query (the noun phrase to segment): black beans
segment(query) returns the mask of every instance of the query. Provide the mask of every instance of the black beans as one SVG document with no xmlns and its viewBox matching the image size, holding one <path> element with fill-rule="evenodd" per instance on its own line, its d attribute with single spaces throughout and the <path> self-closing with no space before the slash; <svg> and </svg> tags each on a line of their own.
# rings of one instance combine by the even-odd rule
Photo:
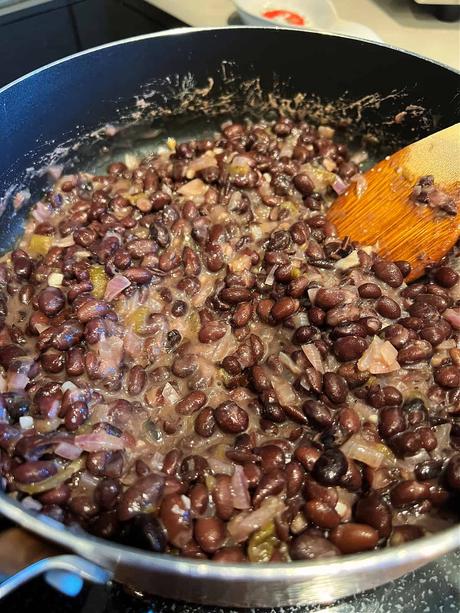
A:
<svg viewBox="0 0 460 613">
<path fill-rule="evenodd" d="M 320 484 L 328 486 L 337 485 L 340 481 L 341 477 L 347 472 L 347 461 L 343 452 L 338 449 L 327 449 L 317 460 L 313 468 L 313 476 Z"/>
<path fill-rule="evenodd" d="M 400 365 L 405 365 L 412 364 L 429 359 L 433 353 L 432 345 L 427 341 L 418 340 L 408 343 L 401 349 L 399 350 L 397 359 Z"/>
<path fill-rule="evenodd" d="M 138 365 L 134 365 L 129 371 L 127 375 L 127 379 L 126 384 L 128 393 L 132 396 L 135 396 L 141 393 L 145 386 L 146 382 L 146 373 L 144 369 Z"/>
<path fill-rule="evenodd" d="M 262 476 L 253 496 L 253 504 L 257 507 L 266 496 L 276 496 L 284 489 L 286 481 L 284 471 L 277 468 L 275 468 L 262 475 Z"/>
<path fill-rule="evenodd" d="M 314 301 L 316 306 L 325 309 L 329 309 L 339 305 L 344 302 L 345 296 L 344 292 L 342 290 L 333 288 L 329 289 L 324 289 L 322 288 L 317 291 Z"/>
<path fill-rule="evenodd" d="M 364 283 L 358 287 L 358 291 L 361 298 L 377 299 L 383 294 L 379 286 L 373 283 Z"/>
<path fill-rule="evenodd" d="M 357 503 L 355 511 L 355 516 L 358 521 L 365 523 L 377 530 L 380 538 L 385 538 L 389 536 L 391 532 L 392 522 L 392 515 L 390 507 L 384 500 L 381 495 L 376 492 L 372 492 L 365 497 L 360 499 Z"/>
<path fill-rule="evenodd" d="M 65 298 L 63 292 L 58 288 L 52 287 L 48 287 L 40 292 L 38 296 L 38 305 L 40 309 L 45 315 L 49 316 L 53 316 L 57 314 L 64 306 L 65 302 Z"/>
<path fill-rule="evenodd" d="M 441 473 L 442 468 L 441 463 L 434 460 L 427 460 L 418 464 L 417 464 L 414 470 L 414 475 L 418 481 L 425 481 L 429 480 L 436 479 Z"/>
<path fill-rule="evenodd" d="M 333 348 L 338 360 L 344 362 L 359 359 L 367 347 L 367 342 L 363 338 L 351 335 L 349 336 L 338 338 L 334 343 Z"/>
<path fill-rule="evenodd" d="M 205 405 L 207 400 L 207 397 L 205 393 L 201 391 L 193 391 L 175 405 L 175 411 L 181 415 L 189 415 L 197 411 Z"/>
<path fill-rule="evenodd" d="M 383 438 L 389 438 L 405 430 L 406 426 L 404 414 L 401 408 L 397 407 L 385 407 L 380 411 L 379 420 L 379 432 Z"/>
<path fill-rule="evenodd" d="M 52 461 L 44 460 L 40 460 L 36 461 L 31 461 L 18 465 L 12 469 L 12 473 L 15 479 L 21 483 L 29 484 L 42 481 L 56 474 L 58 469 L 56 464 Z"/>
<path fill-rule="evenodd" d="M 395 507 L 399 508 L 419 502 L 429 496 L 429 488 L 425 483 L 421 483 L 414 480 L 407 480 L 399 483 L 391 490 L 390 495 L 391 502 Z"/>
<path fill-rule="evenodd" d="M 92 298 L 88 298 L 77 310 L 76 315 L 79 321 L 85 323 L 97 317 L 101 317 L 107 314 L 110 310 L 108 304 L 102 301 L 97 300 Z"/>
<path fill-rule="evenodd" d="M 213 343 L 221 339 L 225 334 L 227 330 L 227 326 L 224 322 L 218 321 L 210 321 L 205 324 L 200 328 L 198 336 L 200 342 L 205 343 Z"/>
<path fill-rule="evenodd" d="M 285 319 L 291 316 L 298 310 L 299 306 L 299 300 L 289 297 L 285 297 L 278 300 L 273 306 L 271 310 L 271 315 L 276 321 L 280 321 Z"/>
<path fill-rule="evenodd" d="M 215 517 L 209 517 L 205 518 L 197 518 L 194 529 L 194 533 L 196 541 L 205 552 L 210 554 L 215 552 L 223 546 L 226 536 L 226 529 L 223 521 Z"/>
<path fill-rule="evenodd" d="M 375 307 L 378 313 L 384 317 L 391 319 L 398 319 L 401 315 L 401 309 L 397 302 L 387 296 L 381 296 L 377 301 Z"/>
<path fill-rule="evenodd" d="M 189 510 L 189 500 L 178 494 L 170 494 L 164 498 L 160 508 L 160 518 L 167 531 L 169 541 L 177 547 L 181 548 L 185 546 L 191 539 L 193 531 L 191 518 Z"/>
<path fill-rule="evenodd" d="M 402 285 L 403 281 L 403 275 L 399 267 L 394 263 L 384 260 L 379 260 L 374 263 L 373 268 L 375 275 L 381 280 L 388 284 L 390 287 L 397 288 Z"/>
<path fill-rule="evenodd" d="M 348 390 L 348 386 L 346 380 L 341 376 L 335 373 L 331 372 L 326 372 L 323 377 L 323 388 L 324 392 L 332 403 L 339 404 L 345 402 L 347 396 Z"/>
<path fill-rule="evenodd" d="M 449 461 L 445 470 L 446 482 L 448 487 L 455 490 L 460 490 L 460 454 L 455 454 L 457 455 L 452 456 Z"/>
<path fill-rule="evenodd" d="M 249 424 L 249 417 L 246 411 L 233 401 L 222 402 L 215 410 L 214 415 L 218 426 L 225 432 L 236 434 L 243 432 L 246 430 Z"/>
<path fill-rule="evenodd" d="M 156 474 L 150 474 L 139 479 L 125 491 L 121 498 L 118 508 L 118 515 L 120 520 L 125 521 L 139 514 L 143 513 L 146 509 L 153 508 L 157 505 L 161 498 L 164 490 L 165 479 L 162 475 Z"/>
<path fill-rule="evenodd" d="M 305 415 L 312 424 L 318 427 L 318 426 L 322 428 L 330 426 L 332 422 L 332 417 L 330 411 L 326 405 L 319 401 L 308 401 L 303 404 L 302 408 Z"/>
<path fill-rule="evenodd" d="M 195 429 L 196 433 L 206 438 L 210 437 L 214 433 L 216 426 L 216 421 L 214 415 L 213 408 L 207 407 L 200 411 L 195 420 Z"/>
<path fill-rule="evenodd" d="M 292 540 L 289 545 L 289 551 L 290 557 L 294 560 L 308 560 L 334 557 L 340 554 L 339 550 L 335 545 L 325 538 L 304 532 Z"/>
<path fill-rule="evenodd" d="M 311 195 L 314 190 L 314 185 L 312 181 L 309 176 L 305 173 L 299 173 L 293 177 L 293 182 L 296 188 L 300 191 L 302 195 L 307 196 Z"/>
<path fill-rule="evenodd" d="M 459 278 L 459 274 L 451 268 L 447 266 L 442 266 L 435 271 L 434 276 L 437 283 L 443 287 L 447 288 L 451 288 L 458 282 Z"/>
<path fill-rule="evenodd" d="M 334 529 L 330 534 L 329 537 L 333 544 L 344 554 L 349 554 L 374 549 L 378 542 L 379 538 L 379 534 L 377 530 L 366 524 L 360 523 L 349 523 L 347 524 L 342 524 Z"/>
<path fill-rule="evenodd" d="M 453 366 L 443 366 L 436 370 L 434 374 L 434 378 L 436 382 L 439 385 L 446 388 L 458 388 L 460 385 L 460 368 Z"/>
<path fill-rule="evenodd" d="M 339 525 L 340 521 L 340 516 L 335 510 L 325 503 L 318 500 L 313 500 L 305 503 L 304 512 L 305 516 L 312 522 L 319 527 L 325 529 L 332 529 Z"/>
<path fill-rule="evenodd" d="M 249 290 L 243 287 L 234 286 L 236 287 L 228 287 L 221 290 L 219 294 L 220 299 L 230 304 L 235 304 L 248 301 L 250 299 L 251 295 Z"/>
</svg>

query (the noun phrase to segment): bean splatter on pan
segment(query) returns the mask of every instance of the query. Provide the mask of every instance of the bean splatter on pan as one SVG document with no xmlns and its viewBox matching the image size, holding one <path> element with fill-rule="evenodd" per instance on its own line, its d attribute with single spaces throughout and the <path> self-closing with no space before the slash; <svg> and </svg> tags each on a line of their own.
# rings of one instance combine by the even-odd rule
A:
<svg viewBox="0 0 460 613">
<path fill-rule="evenodd" d="M 25 505 L 69 525 L 79 524 L 94 534 L 152 551 L 227 562 L 309 560 L 397 545 L 442 529 L 454 522 L 460 487 L 460 284 L 453 257 L 429 271 L 424 281 L 406 286 L 409 264 L 380 259 L 372 248 L 339 237 L 323 214 L 331 200 L 350 186 L 362 186 L 358 155 L 351 155 L 346 145 L 334 141 L 334 130 L 283 118 L 271 123 L 225 123 L 215 138 L 178 144 L 169 138 L 167 148 L 140 161 L 130 155 L 108 167 L 106 176 L 82 174 L 62 177 L 35 207 L 19 247 L 0 260 L 0 470 L 2 488 Z"/>
</svg>

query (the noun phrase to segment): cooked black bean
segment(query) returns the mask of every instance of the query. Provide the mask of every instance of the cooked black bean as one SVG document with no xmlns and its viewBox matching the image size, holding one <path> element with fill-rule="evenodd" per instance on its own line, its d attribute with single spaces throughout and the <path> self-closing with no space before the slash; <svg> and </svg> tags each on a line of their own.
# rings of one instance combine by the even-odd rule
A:
<svg viewBox="0 0 460 613">
<path fill-rule="evenodd" d="M 366 524 L 362 523 L 350 523 L 346 524 L 342 524 L 331 531 L 329 538 L 336 547 L 344 554 L 350 554 L 373 549 L 377 544 L 379 538 L 379 534 L 377 530 Z"/>
<path fill-rule="evenodd" d="M 332 372 L 328 372 L 324 374 L 323 381 L 323 388 L 324 392 L 332 403 L 339 404 L 345 402 L 348 392 L 348 386 L 346 380 L 341 376 Z"/>
<path fill-rule="evenodd" d="M 328 449 L 320 456 L 314 465 L 313 470 L 313 475 L 320 484 L 328 486 L 337 485 L 339 482 L 341 477 L 346 473 L 347 467 L 347 461 L 345 456 L 340 449 Z"/>
<path fill-rule="evenodd" d="M 249 417 L 246 411 L 234 402 L 230 401 L 221 403 L 214 411 L 214 416 L 219 427 L 225 432 L 236 434 L 243 432 L 247 429 L 249 422 Z"/>
<path fill-rule="evenodd" d="M 403 275 L 399 267 L 394 263 L 384 260 L 379 260 L 374 263 L 373 268 L 375 275 L 390 286 L 396 288 L 402 285 L 403 281 Z"/>
<path fill-rule="evenodd" d="M 290 557 L 294 560 L 308 560 L 334 557 L 340 554 L 340 550 L 331 542 L 324 537 L 310 534 L 308 532 L 304 532 L 292 540 L 289 545 L 289 551 Z"/>
</svg>

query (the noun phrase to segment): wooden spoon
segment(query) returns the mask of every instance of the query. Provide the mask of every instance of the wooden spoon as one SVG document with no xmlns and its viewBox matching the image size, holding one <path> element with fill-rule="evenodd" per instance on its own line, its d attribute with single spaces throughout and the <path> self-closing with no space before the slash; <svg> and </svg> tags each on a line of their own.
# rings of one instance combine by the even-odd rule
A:
<svg viewBox="0 0 460 613">
<path fill-rule="evenodd" d="M 341 237 L 347 236 L 363 245 L 375 245 L 379 254 L 394 261 L 405 260 L 411 264 L 412 270 L 407 280 L 412 280 L 421 276 L 428 264 L 438 261 L 453 247 L 460 235 L 460 122 L 450 127 L 416 142 L 385 158 L 364 174 L 368 186 L 362 194 L 358 194 L 358 187 L 352 186 L 343 194 L 336 199 L 326 215 L 335 225 Z M 455 215 L 448 215 L 438 209 L 416 203 L 411 196 L 418 179 L 427 175 L 432 175 L 436 187 L 452 198 L 459 212 Z"/>
</svg>

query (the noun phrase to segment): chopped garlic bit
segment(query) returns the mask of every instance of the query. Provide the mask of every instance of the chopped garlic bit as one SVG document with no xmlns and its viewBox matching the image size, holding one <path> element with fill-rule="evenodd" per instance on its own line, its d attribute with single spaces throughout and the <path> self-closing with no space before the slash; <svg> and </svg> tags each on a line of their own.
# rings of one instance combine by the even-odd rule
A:
<svg viewBox="0 0 460 613">
<path fill-rule="evenodd" d="M 356 250 L 354 250 L 347 256 L 337 261 L 335 265 L 336 269 L 341 270 L 346 270 L 360 265 L 360 262 L 358 254 Z"/>
<path fill-rule="evenodd" d="M 66 392 L 67 390 L 74 391 L 78 389 L 78 387 L 71 381 L 65 381 L 61 386 L 61 388 L 62 392 Z"/>
<path fill-rule="evenodd" d="M 21 429 L 26 430 L 33 428 L 34 424 L 34 419 L 30 416 L 20 416 L 19 421 Z"/>
<path fill-rule="evenodd" d="M 64 278 L 63 274 L 55 272 L 52 272 L 48 277 L 48 286 L 58 288 L 62 286 L 62 283 Z"/>
</svg>

